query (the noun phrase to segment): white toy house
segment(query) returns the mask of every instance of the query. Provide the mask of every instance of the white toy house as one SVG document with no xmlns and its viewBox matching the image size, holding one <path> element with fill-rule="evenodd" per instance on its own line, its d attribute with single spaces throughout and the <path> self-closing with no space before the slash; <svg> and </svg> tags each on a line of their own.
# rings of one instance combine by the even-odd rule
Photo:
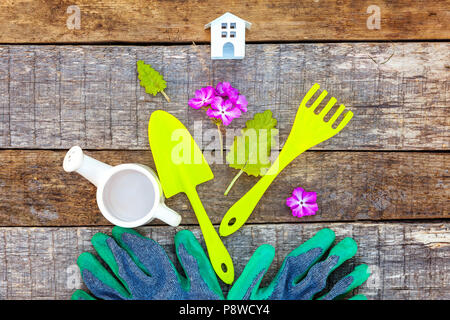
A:
<svg viewBox="0 0 450 320">
<path fill-rule="evenodd" d="M 205 25 L 205 29 L 211 28 L 211 59 L 243 59 L 245 55 L 245 32 L 248 27 L 249 30 L 252 24 L 228 12 Z"/>
</svg>

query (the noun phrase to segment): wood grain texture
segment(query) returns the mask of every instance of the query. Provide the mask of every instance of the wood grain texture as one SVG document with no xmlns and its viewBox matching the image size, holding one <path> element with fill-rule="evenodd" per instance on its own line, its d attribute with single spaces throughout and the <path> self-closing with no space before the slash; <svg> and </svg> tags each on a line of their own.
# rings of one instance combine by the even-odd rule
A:
<svg viewBox="0 0 450 320">
<path fill-rule="evenodd" d="M 328 224 L 262 225 L 245 227 L 236 234 L 223 240 L 234 261 L 236 275 L 240 275 L 245 265 L 256 248 L 265 243 L 273 245 L 276 249 L 276 255 L 273 263 L 263 281 L 263 285 L 267 285 L 281 265 L 283 260 L 287 254 L 322 228 L 327 227 L 336 232 L 336 242 L 348 236 L 353 237 L 358 244 L 358 252 L 354 258 L 346 262 L 330 276 L 329 285 L 352 271 L 355 266 L 364 263 L 371 268 L 372 274 L 368 281 L 353 292 L 364 294 L 370 299 L 450 299 L 450 225 L 446 223 L 425 223 L 420 225 L 405 223 L 377 224 L 371 223 L 348 223 L 346 224 Z M 0 299 L 68 299 L 76 289 L 84 287 L 75 261 L 81 252 L 87 251 L 94 252 L 89 240 L 97 232 L 110 233 L 111 228 L 0 228 Z M 171 260 L 175 258 L 173 240 L 175 229 L 167 227 L 146 227 L 138 229 L 141 233 L 159 242 L 166 250 Z M 202 238 L 198 228 L 191 228 L 198 240 Z M 225 293 L 230 288 L 222 284 Z"/>
<path fill-rule="evenodd" d="M 446 0 L 428 2 L 405 0 L 396 1 L 380 0 L 375 2 L 367 0 L 357 1 L 337 1 L 331 0 L 309 1 L 287 0 L 273 1 L 269 0 L 233 1 L 207 1 L 192 0 L 186 1 L 140 0 L 136 1 L 80 0 L 75 2 L 63 0 L 15 1 L 8 0 L 0 2 L 0 43 L 97 42 L 121 41 L 126 42 L 175 42 L 210 41 L 210 30 L 204 30 L 204 25 L 228 11 L 252 23 L 252 28 L 247 34 L 247 41 L 349 40 L 360 40 L 381 39 L 385 40 L 412 39 L 450 39 L 449 13 L 450 2 Z M 69 30 L 66 22 L 71 14 L 67 14 L 67 8 L 75 4 L 80 8 L 81 16 L 80 29 Z M 370 5 L 377 5 L 380 10 L 381 23 L 379 29 L 368 30 L 367 21 L 374 11 L 367 11 Z"/>
<path fill-rule="evenodd" d="M 264 44 L 247 46 L 247 57 L 242 61 L 210 61 L 209 46 L 152 46 L 148 47 L 96 46 L 0 46 L 0 148 L 33 148 L 66 149 L 76 144 L 89 149 L 148 149 L 147 125 L 151 112 L 157 109 L 164 109 L 179 118 L 195 136 L 204 149 L 211 149 L 217 146 L 210 134 L 215 134 L 215 126 L 200 112 L 187 107 L 187 103 L 197 88 L 222 81 L 230 81 L 249 99 L 249 112 L 227 127 L 227 145 L 231 143 L 233 137 L 256 112 L 272 109 L 280 130 L 280 146 L 284 143 L 292 125 L 299 103 L 312 84 L 317 82 L 333 96 L 355 113 L 354 118 L 340 134 L 316 147 L 322 150 L 449 150 L 450 119 L 449 115 L 450 43 L 351 44 Z M 135 63 L 141 58 L 163 73 L 168 83 L 167 93 L 173 100 L 168 104 L 160 94 L 154 97 L 145 93 L 138 81 Z M 383 64 L 393 52 L 393 56 Z"/>
<path fill-rule="evenodd" d="M 278 223 L 282 222 L 297 223 L 331 221 L 414 219 L 432 219 L 449 218 L 450 198 L 450 181 L 448 172 L 450 161 L 450 153 L 356 152 L 320 152 L 305 152 L 284 170 L 271 186 L 249 219 L 248 223 Z M 101 215 L 96 203 L 96 188 L 76 173 L 63 172 L 62 163 L 65 151 L 48 151 L 2 150 L 0 154 L 0 188 L 0 226 L 80 226 L 109 224 Z M 227 210 L 248 190 L 256 183 L 257 178 L 242 175 L 227 197 L 222 194 L 237 171 L 222 163 L 211 166 L 215 176 L 212 181 L 199 185 L 197 189 L 212 222 L 218 225 Z M 318 204 L 320 209 L 315 216 L 298 219 L 292 216 L 284 201 L 297 186 L 318 192 Z M 124 163 L 143 163 L 155 169 L 151 151 L 86 151 L 88 155 L 112 165 Z M 166 200 L 166 204 L 180 213 L 183 217 L 182 224 L 197 225 L 197 220 L 184 193 Z M 151 224 L 162 224 L 156 220 Z"/>
</svg>

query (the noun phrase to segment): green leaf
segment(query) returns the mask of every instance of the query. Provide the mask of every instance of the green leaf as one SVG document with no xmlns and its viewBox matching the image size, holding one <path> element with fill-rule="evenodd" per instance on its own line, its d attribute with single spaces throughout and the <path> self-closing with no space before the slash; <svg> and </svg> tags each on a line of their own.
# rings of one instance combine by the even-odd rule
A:
<svg viewBox="0 0 450 320">
<path fill-rule="evenodd" d="M 269 159 L 272 146 L 276 143 L 274 137 L 278 134 L 278 130 L 274 128 L 277 124 L 277 120 L 272 117 L 272 113 L 269 109 L 261 113 L 257 113 L 252 120 L 248 120 L 246 123 L 246 128 L 242 129 L 240 136 L 236 136 L 230 150 L 227 154 L 226 159 L 230 167 L 241 170 L 249 175 L 258 176 L 264 175 L 266 171 L 270 168 L 271 164 Z"/>
<path fill-rule="evenodd" d="M 152 68 L 150 64 L 146 64 L 140 59 L 137 63 L 138 78 L 140 79 L 140 85 L 145 88 L 146 93 L 156 96 L 157 93 L 161 92 L 169 103 L 171 101 L 165 93 L 164 90 L 167 86 L 166 82 L 161 74 Z"/>
</svg>

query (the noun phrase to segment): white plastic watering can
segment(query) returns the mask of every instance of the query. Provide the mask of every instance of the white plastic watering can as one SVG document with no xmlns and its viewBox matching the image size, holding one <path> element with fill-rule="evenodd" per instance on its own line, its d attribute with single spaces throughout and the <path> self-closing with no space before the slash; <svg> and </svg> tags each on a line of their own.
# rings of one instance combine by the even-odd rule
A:
<svg viewBox="0 0 450 320">
<path fill-rule="evenodd" d="M 82 150 L 79 146 L 74 146 L 67 153 L 64 159 L 63 167 L 66 172 L 71 172 L 75 171 L 87 179 L 97 187 L 97 191 L 96 195 L 98 207 L 105 218 L 112 223 L 121 227 L 132 228 L 146 224 L 156 218 L 172 226 L 179 226 L 182 217 L 176 212 L 167 207 L 164 203 L 164 197 L 160 183 L 156 174 L 152 169 L 144 165 L 138 164 L 123 164 L 113 167 L 97 160 L 84 154 Z"/>
</svg>

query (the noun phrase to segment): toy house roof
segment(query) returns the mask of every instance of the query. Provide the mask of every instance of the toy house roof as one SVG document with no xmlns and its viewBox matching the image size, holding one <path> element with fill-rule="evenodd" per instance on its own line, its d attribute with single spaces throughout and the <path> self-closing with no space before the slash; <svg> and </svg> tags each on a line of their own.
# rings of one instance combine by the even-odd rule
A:
<svg viewBox="0 0 450 320">
<path fill-rule="evenodd" d="M 222 20 L 223 19 L 227 17 L 231 17 L 234 19 L 244 22 L 247 29 L 250 29 L 251 25 L 251 23 L 240 18 L 228 12 L 226 12 L 226 13 L 219 17 L 209 23 L 205 25 L 205 29 L 207 29 L 213 24 L 221 22 Z"/>
</svg>

